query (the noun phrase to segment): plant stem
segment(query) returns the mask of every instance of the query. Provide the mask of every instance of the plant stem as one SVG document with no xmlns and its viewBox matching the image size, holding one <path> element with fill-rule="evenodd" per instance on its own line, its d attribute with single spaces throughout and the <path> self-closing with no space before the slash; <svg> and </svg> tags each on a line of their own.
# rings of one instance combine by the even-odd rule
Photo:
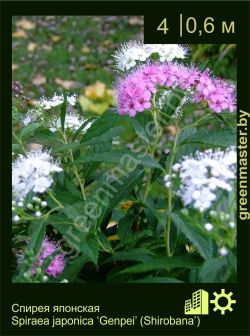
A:
<svg viewBox="0 0 250 336">
<path fill-rule="evenodd" d="M 207 114 L 202 117 L 192 124 L 190 125 L 188 125 L 182 128 L 181 131 L 185 129 L 193 127 L 198 125 L 200 122 L 201 121 L 205 119 L 211 115 L 213 113 L 208 113 L 210 114 Z"/>
<path fill-rule="evenodd" d="M 48 194 L 51 198 L 51 200 L 52 198 L 59 207 L 60 208 L 64 208 L 64 207 L 59 200 L 57 200 L 53 194 L 51 193 L 53 192 L 49 192 Z"/>
<path fill-rule="evenodd" d="M 157 113 L 157 109 L 154 109 L 152 112 L 156 130 L 156 136 L 153 142 L 153 144 L 149 150 L 150 156 L 154 157 L 157 146 L 157 145 L 162 134 L 162 130 L 160 130 L 158 122 Z M 146 186 L 143 199 L 143 203 L 145 201 L 150 190 L 150 186 L 152 174 L 152 170 L 153 169 L 149 168 L 147 174 L 147 179 Z"/>
<path fill-rule="evenodd" d="M 84 200 L 86 200 L 86 196 L 84 186 L 84 178 L 82 182 L 77 169 L 75 163 L 74 165 L 74 160 L 73 153 L 71 148 L 68 149 L 68 150 L 70 158 L 73 164 L 73 166 L 72 164 L 73 171 L 78 182 L 81 190 L 82 195 Z M 60 133 L 62 134 L 64 141 L 64 142 L 67 146 L 68 143 L 67 138 L 65 134 L 65 132 Z"/>
<path fill-rule="evenodd" d="M 25 155 L 26 153 L 26 151 L 21 140 L 20 138 L 19 140 L 19 138 L 15 133 L 13 130 L 13 135 L 14 137 L 17 141 L 21 148 L 24 153 Z"/>
<path fill-rule="evenodd" d="M 152 110 L 153 118 L 156 130 L 156 136 L 153 142 L 153 146 L 149 146 L 149 152 L 150 156 L 154 157 L 157 145 L 161 136 L 162 132 L 159 127 L 157 115 L 157 108 L 155 107 L 156 108 Z M 150 192 L 151 187 L 152 169 L 150 168 L 148 168 L 146 176 L 146 184 L 143 198 L 143 202 L 144 204 L 146 200 L 149 192 Z M 140 215 L 142 211 L 143 208 L 141 207 L 139 211 L 138 216 L 136 223 L 136 231 L 140 230 L 139 229 L 140 219 Z M 155 95 L 153 98 L 153 105 L 156 106 L 155 103 Z"/>
<path fill-rule="evenodd" d="M 178 137 L 181 131 L 178 126 L 177 122 L 175 123 L 176 129 L 176 130 L 172 152 L 169 167 L 168 174 L 170 178 L 170 182 L 171 181 L 172 169 L 176 153 L 177 149 L 177 145 Z M 168 217 L 167 222 L 165 229 L 164 235 L 164 239 L 166 243 L 166 248 L 168 257 L 171 257 L 172 255 L 170 247 L 170 243 L 171 223 L 171 219 L 172 218 Z M 172 209 L 172 200 L 173 194 L 172 190 L 172 186 L 171 184 L 168 190 L 168 200 L 167 207 L 169 213 Z"/>
<path fill-rule="evenodd" d="M 158 112 L 163 115 L 163 116 L 168 118 L 170 120 L 174 122 L 176 120 L 174 119 L 170 116 L 167 114 L 160 111 Z"/>
</svg>

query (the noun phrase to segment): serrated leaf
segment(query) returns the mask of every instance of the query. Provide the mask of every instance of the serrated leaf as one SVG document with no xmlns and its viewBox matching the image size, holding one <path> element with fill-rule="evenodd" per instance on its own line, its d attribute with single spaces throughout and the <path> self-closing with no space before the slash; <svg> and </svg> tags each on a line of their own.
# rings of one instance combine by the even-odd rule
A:
<svg viewBox="0 0 250 336">
<path fill-rule="evenodd" d="M 137 135 L 147 144 L 149 144 L 149 140 L 146 132 L 144 128 L 136 118 L 131 118 L 130 120 L 131 124 L 133 127 Z"/>
<path fill-rule="evenodd" d="M 89 260 L 97 264 L 99 246 L 98 241 L 96 235 L 91 233 L 85 232 L 72 224 L 63 216 L 54 215 L 50 217 L 50 222 L 56 230 L 58 230 L 68 242 L 70 245 L 76 249 L 76 251 L 83 253 Z"/>
<path fill-rule="evenodd" d="M 226 271 L 228 267 L 227 259 L 223 258 L 214 258 L 204 262 L 200 270 L 199 276 L 201 284 L 202 283 L 225 283 L 226 281 L 225 276 L 227 276 Z"/>
<path fill-rule="evenodd" d="M 53 191 L 55 195 L 56 198 L 64 205 L 70 205 L 78 202 L 82 200 L 82 198 L 81 197 L 74 194 L 70 193 L 69 192 L 65 190 L 66 191 L 59 190 L 59 188 L 55 188 Z M 44 197 L 49 201 L 51 202 L 51 200 L 56 207 L 56 203 L 51 199 L 49 195 Z"/>
<path fill-rule="evenodd" d="M 81 252 L 87 256 L 92 262 L 97 265 L 99 250 L 99 244 L 96 235 L 92 234 L 88 234 L 86 237 L 85 241 L 81 242 L 80 247 Z"/>
<path fill-rule="evenodd" d="M 121 130 L 121 128 L 117 128 L 119 127 L 111 129 L 104 133 L 99 136 L 95 137 L 95 138 L 88 141 L 82 141 L 81 143 L 77 142 L 72 142 L 58 146 L 54 146 L 53 148 L 53 152 L 57 153 L 61 152 L 65 152 L 67 149 L 71 149 L 75 151 L 75 150 L 83 148 L 83 146 L 90 146 L 102 144 L 108 142 L 112 142 L 113 139 L 120 134 Z M 85 153 L 85 157 L 87 156 Z"/>
<path fill-rule="evenodd" d="M 175 156 L 175 161 L 173 162 L 177 162 L 181 161 L 184 156 L 186 156 L 193 155 L 195 152 L 200 150 L 201 148 L 201 144 L 195 143 L 186 143 L 188 144 L 183 144 L 180 146 L 179 147 L 177 152 Z M 169 163 L 171 158 L 172 157 L 168 156 L 166 165 L 169 167 Z"/>
<path fill-rule="evenodd" d="M 72 143 L 65 144 L 58 146 L 54 146 L 53 148 L 53 152 L 56 153 L 65 152 L 69 149 L 76 150 L 82 148 L 83 146 L 82 144 L 75 142 L 70 142 Z"/>
<path fill-rule="evenodd" d="M 65 187 L 68 192 L 73 195 L 79 198 L 79 200 L 82 196 L 81 193 L 77 187 L 71 182 L 73 181 L 68 178 L 70 177 L 65 177 L 64 182 Z"/>
<path fill-rule="evenodd" d="M 189 139 L 189 137 L 193 136 L 196 132 L 197 134 L 197 129 L 192 127 L 190 127 L 185 129 L 179 134 L 177 143 L 178 145 L 184 142 L 184 141 Z"/>
<path fill-rule="evenodd" d="M 111 151 L 111 147 L 112 147 L 111 143 L 107 142 L 103 144 L 93 145 L 95 146 L 90 146 L 86 155 L 88 155 L 90 156 L 96 153 Z M 83 170 L 85 178 L 87 178 L 100 166 L 102 162 L 89 162 L 84 164 L 83 165 Z"/>
<path fill-rule="evenodd" d="M 104 251 L 109 253 L 113 253 L 113 249 L 110 242 L 107 238 L 102 231 L 98 230 L 97 235 L 98 241 L 100 246 Z"/>
<path fill-rule="evenodd" d="M 103 162 L 117 164 L 125 164 L 125 159 L 128 158 L 135 161 L 138 165 L 141 165 L 149 167 L 162 169 L 161 165 L 154 159 L 148 156 L 140 157 L 141 156 L 130 151 L 125 150 L 121 150 L 119 151 L 107 152 L 90 155 L 90 156 L 86 155 L 75 161 L 75 164 L 78 164 L 86 162 Z"/>
<path fill-rule="evenodd" d="M 147 249 L 143 248 L 137 248 L 133 249 L 122 251 L 117 252 L 112 256 L 107 259 L 104 263 L 107 263 L 115 261 L 131 261 L 148 262 L 152 261 L 153 257 L 153 252 Z"/>
<path fill-rule="evenodd" d="M 30 235 L 30 239 L 28 245 L 28 249 L 33 251 L 35 255 L 37 254 L 40 248 L 45 235 L 45 229 L 46 225 L 43 219 L 39 220 L 37 220 L 32 222 L 29 229 Z"/>
<path fill-rule="evenodd" d="M 119 222 L 118 228 L 117 231 L 118 237 L 119 237 L 121 241 L 125 240 L 128 236 L 132 234 L 131 229 L 134 218 L 132 215 L 126 215 L 126 216 L 122 218 Z"/>
<path fill-rule="evenodd" d="M 142 169 L 138 168 L 130 173 L 129 175 L 122 179 L 121 178 L 119 182 L 112 183 L 112 189 L 115 188 L 116 190 L 114 195 L 111 199 L 109 204 L 108 209 L 109 210 L 113 209 L 118 203 L 129 195 L 129 194 L 133 189 L 138 182 L 142 179 L 144 175 L 144 171 Z"/>
<path fill-rule="evenodd" d="M 58 136 L 53 132 L 41 126 L 34 131 L 33 137 L 36 142 L 36 143 L 40 143 L 47 146 L 53 147 L 56 145 L 54 144 L 58 142 Z"/>
<path fill-rule="evenodd" d="M 85 140 L 83 136 L 83 140 L 81 143 L 85 145 L 96 145 L 107 142 L 112 142 L 112 140 L 116 137 L 120 135 L 121 131 L 121 127 L 114 127 L 112 128 L 98 136 L 95 137 L 89 140 Z"/>
<path fill-rule="evenodd" d="M 152 237 L 155 235 L 151 230 L 146 229 L 138 232 L 132 234 L 134 235 L 128 235 L 124 240 L 119 242 L 114 249 L 116 250 L 124 246 L 131 244 L 137 244 L 140 240 L 145 238 Z"/>
<path fill-rule="evenodd" d="M 224 129 L 214 130 L 200 129 L 195 133 L 186 138 L 181 142 L 180 141 L 179 145 L 194 143 L 205 144 L 205 145 L 223 147 L 228 147 L 236 144 L 236 129 L 228 129 L 222 128 Z"/>
<path fill-rule="evenodd" d="M 168 277 L 145 277 L 145 278 L 133 280 L 127 281 L 127 283 L 183 283 L 183 281 L 174 278 Z"/>
<path fill-rule="evenodd" d="M 144 173 L 143 169 L 138 168 L 130 173 L 126 173 L 125 177 L 120 178 L 116 181 L 112 183 L 107 183 L 107 177 L 104 177 L 96 186 L 92 191 L 88 198 L 88 202 L 96 205 L 92 212 L 96 211 L 96 214 L 92 217 L 96 217 L 92 221 L 93 225 L 98 227 L 102 224 L 101 228 L 105 228 L 106 221 L 110 215 L 115 206 L 122 200 L 128 196 L 135 186 L 142 178 Z"/>
<path fill-rule="evenodd" d="M 22 138 L 31 134 L 38 128 L 40 127 L 40 124 L 36 123 L 32 123 L 28 125 L 24 127 L 23 127 L 20 133 L 20 137 Z"/>
<path fill-rule="evenodd" d="M 178 213 L 169 213 L 168 215 L 170 216 L 174 223 L 177 227 L 186 237 L 190 242 L 194 244 L 197 249 L 199 253 L 203 258 L 207 260 L 211 258 L 212 256 L 212 244 L 211 239 L 207 238 L 206 239 L 194 224 L 189 222 L 187 218 L 184 218 L 182 214 Z"/>
<path fill-rule="evenodd" d="M 98 118 L 91 126 L 83 136 L 81 142 L 86 142 L 91 140 L 105 133 L 122 121 L 124 119 L 126 119 L 126 117 L 122 117 L 120 116 L 116 113 L 105 113 L 105 114 Z"/>
<path fill-rule="evenodd" d="M 160 270 L 164 270 L 172 268 L 189 268 L 196 267 L 200 266 L 201 263 L 199 259 L 194 257 L 183 255 L 185 256 L 179 256 L 168 258 L 170 257 L 159 257 L 150 262 L 143 263 L 129 267 L 112 275 L 113 276 L 119 275 L 122 274 L 135 274 L 153 271 Z"/>
<path fill-rule="evenodd" d="M 61 280 L 66 279 L 71 282 L 73 282 L 76 278 L 78 274 L 81 270 L 85 263 L 89 261 L 89 260 L 85 255 L 81 255 L 72 260 L 68 261 L 64 270 L 60 276 L 60 278 Z"/>
</svg>

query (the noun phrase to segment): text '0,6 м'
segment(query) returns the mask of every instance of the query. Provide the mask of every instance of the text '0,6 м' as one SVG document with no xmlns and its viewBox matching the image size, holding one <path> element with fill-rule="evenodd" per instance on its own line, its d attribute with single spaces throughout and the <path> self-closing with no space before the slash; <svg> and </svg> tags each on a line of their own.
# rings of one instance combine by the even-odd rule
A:
<svg viewBox="0 0 250 336">
<path fill-rule="evenodd" d="M 207 17 L 201 20 L 191 16 L 186 18 L 181 12 L 179 15 L 179 36 L 181 37 L 188 34 L 194 34 L 200 36 L 207 34 L 212 34 L 217 31 L 223 34 L 235 34 L 235 21 L 228 21 L 222 20 L 220 21 L 216 20 L 212 17 Z M 160 23 L 156 29 L 160 32 L 167 35 L 171 28 L 168 25 L 168 18 L 164 18 Z"/>
</svg>

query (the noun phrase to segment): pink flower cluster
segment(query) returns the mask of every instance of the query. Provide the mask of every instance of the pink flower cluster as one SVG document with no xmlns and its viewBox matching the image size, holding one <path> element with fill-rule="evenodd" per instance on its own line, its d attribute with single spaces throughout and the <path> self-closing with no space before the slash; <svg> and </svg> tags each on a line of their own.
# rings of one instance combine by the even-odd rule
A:
<svg viewBox="0 0 250 336">
<path fill-rule="evenodd" d="M 56 255 L 50 263 L 46 270 L 46 273 L 52 277 L 56 277 L 60 275 L 64 269 L 65 265 L 64 253 L 61 253 Z M 54 242 L 49 240 L 46 236 L 44 240 L 43 240 L 39 255 L 38 254 L 39 262 L 38 260 L 39 265 L 42 265 L 44 260 L 57 250 L 59 246 L 58 244 Z"/>
<path fill-rule="evenodd" d="M 209 108 L 217 113 L 228 108 L 231 113 L 236 109 L 235 87 L 221 79 L 212 77 L 208 70 L 203 72 L 194 67 L 189 67 L 173 63 L 150 63 L 137 68 L 126 77 L 120 80 L 117 84 L 118 113 L 122 115 L 127 114 L 133 117 L 138 113 L 151 108 L 153 95 L 157 90 L 157 86 L 172 88 L 179 88 L 183 90 L 191 89 L 193 102 L 207 101 Z"/>
<path fill-rule="evenodd" d="M 40 250 L 37 255 L 31 269 L 31 274 L 35 276 L 37 267 L 42 267 L 43 264 L 45 259 L 47 258 L 57 250 L 59 246 L 56 242 L 52 241 L 47 237 L 46 236 L 42 243 Z M 62 253 L 60 253 L 55 256 L 46 269 L 46 274 L 53 277 L 57 277 L 63 272 L 65 265 L 65 255 Z M 22 263 L 24 255 L 21 255 L 19 259 L 19 263 Z"/>
</svg>

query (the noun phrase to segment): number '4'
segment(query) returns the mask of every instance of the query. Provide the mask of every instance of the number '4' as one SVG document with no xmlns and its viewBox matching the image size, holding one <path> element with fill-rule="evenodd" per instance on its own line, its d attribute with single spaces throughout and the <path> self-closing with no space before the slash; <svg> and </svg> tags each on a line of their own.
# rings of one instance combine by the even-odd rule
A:
<svg viewBox="0 0 250 336">
<path fill-rule="evenodd" d="M 164 34 L 167 34 L 167 30 L 168 32 L 169 28 L 167 28 L 167 20 L 165 17 L 158 27 L 157 30 L 162 31 L 163 31 Z"/>
</svg>

